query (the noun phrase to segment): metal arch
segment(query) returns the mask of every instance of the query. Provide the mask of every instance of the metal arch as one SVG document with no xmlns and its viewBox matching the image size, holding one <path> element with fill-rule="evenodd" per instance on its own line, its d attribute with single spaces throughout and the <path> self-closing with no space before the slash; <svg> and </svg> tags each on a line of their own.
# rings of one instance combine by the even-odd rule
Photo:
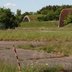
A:
<svg viewBox="0 0 72 72">
<path fill-rule="evenodd" d="M 64 18 L 70 13 L 72 13 L 72 8 L 66 8 L 62 10 L 59 17 L 59 22 L 58 27 L 63 27 L 64 25 Z"/>
</svg>

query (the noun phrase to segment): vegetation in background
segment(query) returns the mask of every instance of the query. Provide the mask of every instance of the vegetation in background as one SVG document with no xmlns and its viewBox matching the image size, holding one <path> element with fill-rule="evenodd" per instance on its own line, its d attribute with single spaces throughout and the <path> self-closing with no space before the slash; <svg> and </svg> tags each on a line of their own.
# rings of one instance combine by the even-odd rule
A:
<svg viewBox="0 0 72 72">
<path fill-rule="evenodd" d="M 71 8 L 72 6 L 71 5 L 67 5 L 57 6 L 58 5 L 54 6 L 56 5 L 52 6 L 49 5 L 49 6 L 44 7 L 38 11 L 37 12 L 38 14 L 42 14 L 44 16 L 38 17 L 39 22 L 40 21 L 46 21 L 55 20 L 59 20 L 59 16 L 62 9 L 67 8 Z"/>
<path fill-rule="evenodd" d="M 16 15 L 15 15 L 17 23 L 18 25 L 22 20 L 21 10 L 17 9 Z"/>
<path fill-rule="evenodd" d="M 72 13 L 71 13 L 65 18 L 64 23 L 66 25 L 70 23 L 72 23 Z"/>
<path fill-rule="evenodd" d="M 25 28 L 43 28 L 41 27 L 46 28 L 51 28 L 49 27 L 53 28 L 51 27 L 57 27 L 58 25 L 58 21 L 45 21 L 47 22 L 41 21 L 42 22 L 38 21 L 35 21 L 31 22 L 22 22 L 20 23 L 20 27 Z"/>
<path fill-rule="evenodd" d="M 55 20 L 55 14 L 52 12 L 51 12 L 46 15 L 41 16 L 43 17 L 38 17 L 38 20 L 41 21 L 50 21 Z"/>
<path fill-rule="evenodd" d="M 28 15 L 31 19 L 31 21 L 48 21 L 59 20 L 59 16 L 62 9 L 67 8 L 71 8 L 72 6 L 70 5 L 56 6 L 58 5 L 54 6 L 49 6 L 51 5 L 44 7 L 38 11 L 36 12 L 29 12 L 21 13 L 21 10 L 17 9 L 17 11 L 15 15 L 13 12 L 12 13 L 10 9 L 2 8 L 0 8 L 0 30 L 2 28 L 6 29 L 10 28 L 14 28 L 20 25 L 18 24 L 21 23 L 23 20 L 24 16 Z M 65 23 L 68 23 L 70 21 L 71 17 L 70 15 L 67 19 L 68 22 Z"/>
<path fill-rule="evenodd" d="M 1 27 L 6 29 L 9 28 L 14 28 L 18 26 L 17 21 L 16 23 L 16 19 L 14 15 L 11 11 L 10 9 L 0 8 L 0 27 L 1 25 L 0 29 Z"/>
</svg>

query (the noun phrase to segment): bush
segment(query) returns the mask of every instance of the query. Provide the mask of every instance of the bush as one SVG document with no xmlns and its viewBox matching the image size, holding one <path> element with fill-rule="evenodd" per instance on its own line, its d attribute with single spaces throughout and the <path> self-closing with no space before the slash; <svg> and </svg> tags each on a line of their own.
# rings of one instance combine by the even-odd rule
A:
<svg viewBox="0 0 72 72">
<path fill-rule="evenodd" d="M 45 18 L 45 21 L 54 20 L 55 16 L 54 13 L 48 13 Z"/>
<path fill-rule="evenodd" d="M 13 13 L 12 13 L 10 9 L 0 8 L 0 21 L 1 25 L 0 23 L 1 26 L 0 27 L 7 29 L 8 28 L 14 28 L 18 26 L 16 18 Z M 3 24 L 3 25 L 2 26 L 2 24 Z"/>
<path fill-rule="evenodd" d="M 37 18 L 39 22 L 40 21 L 44 21 L 45 20 L 45 16 L 42 16 Z"/>
<path fill-rule="evenodd" d="M 5 24 L 4 23 L 0 23 L 0 29 L 5 29 Z"/>
<path fill-rule="evenodd" d="M 53 12 L 49 12 L 48 14 L 41 17 L 38 17 L 38 20 L 41 21 L 47 21 L 56 20 L 56 16 Z"/>
<path fill-rule="evenodd" d="M 65 18 L 64 23 L 66 25 L 70 23 L 72 23 L 72 14 L 70 14 Z"/>
</svg>

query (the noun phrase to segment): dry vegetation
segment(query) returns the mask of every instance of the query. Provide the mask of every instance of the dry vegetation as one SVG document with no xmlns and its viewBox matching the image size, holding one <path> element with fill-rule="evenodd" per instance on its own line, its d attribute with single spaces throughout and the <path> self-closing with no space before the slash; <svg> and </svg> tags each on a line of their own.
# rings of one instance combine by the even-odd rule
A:
<svg viewBox="0 0 72 72">
<path fill-rule="evenodd" d="M 63 54 L 64 56 L 68 56 L 72 55 L 72 25 L 70 24 L 62 28 L 57 28 L 57 26 L 58 22 L 54 21 L 56 22 L 51 21 L 53 22 L 38 22 L 22 23 L 19 25 L 22 26 L 18 28 L 11 30 L 13 29 L 4 30 L 0 30 L 0 41 L 27 41 L 31 42 L 29 41 L 36 42 L 42 42 L 45 44 L 39 44 L 37 43 L 38 44 L 31 43 L 33 44 L 28 44 L 22 45 L 22 44 L 17 46 L 18 48 L 35 50 L 39 51 L 42 50 L 48 53 L 50 53 Z M 58 72 L 60 71 L 60 68 L 57 67 L 53 68 L 45 68 L 47 67 L 43 68 L 45 67 L 41 68 L 41 69 L 36 67 L 34 68 L 29 67 L 29 70 L 27 71 L 28 70 L 24 67 L 22 70 L 26 72 Z M 16 72 L 17 69 L 14 67 L 10 65 L 11 66 L 4 64 L 5 63 L 0 61 L 1 62 L 0 65 L 0 72 Z"/>
</svg>

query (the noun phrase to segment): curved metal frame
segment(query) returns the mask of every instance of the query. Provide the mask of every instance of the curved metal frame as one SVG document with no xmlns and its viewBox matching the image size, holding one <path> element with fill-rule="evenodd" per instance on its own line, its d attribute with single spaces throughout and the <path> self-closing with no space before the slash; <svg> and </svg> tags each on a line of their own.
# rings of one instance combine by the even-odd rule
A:
<svg viewBox="0 0 72 72">
<path fill-rule="evenodd" d="M 72 13 L 72 8 L 66 8 L 62 10 L 59 17 L 59 22 L 58 27 L 63 27 L 64 25 L 64 18 L 70 13 Z"/>
</svg>

